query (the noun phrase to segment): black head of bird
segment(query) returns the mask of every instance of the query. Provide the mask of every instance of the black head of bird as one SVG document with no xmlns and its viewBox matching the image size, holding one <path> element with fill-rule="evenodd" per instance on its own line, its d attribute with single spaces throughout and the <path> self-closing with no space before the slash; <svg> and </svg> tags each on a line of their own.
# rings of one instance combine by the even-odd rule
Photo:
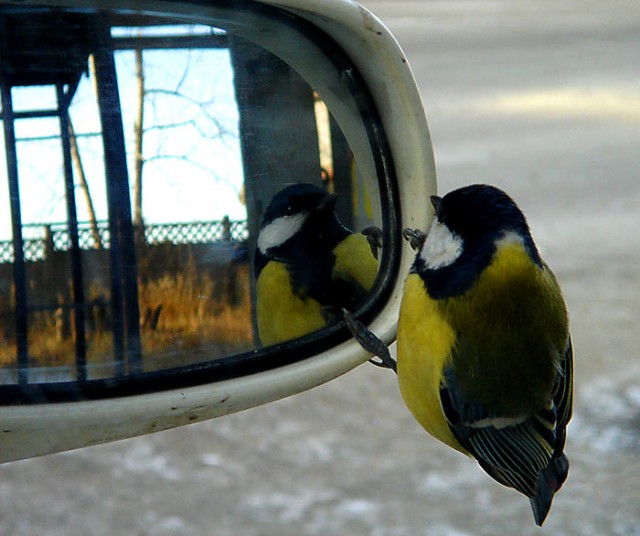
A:
<svg viewBox="0 0 640 536">
<path fill-rule="evenodd" d="M 434 296 L 440 298 L 459 294 L 469 289 L 479 273 L 490 263 L 500 239 L 506 236 L 514 237 L 521 241 L 532 260 L 539 266 L 542 262 L 523 213 L 513 200 L 503 191 L 493 186 L 482 184 L 474 184 L 451 192 L 443 197 L 431 196 L 431 202 L 435 211 L 435 216 L 428 234 L 413 230 L 405 230 L 405 237 L 411 240 L 412 246 L 418 250 L 412 270 L 424 275 Z"/>
<path fill-rule="evenodd" d="M 290 263 L 301 262 L 318 255 L 327 254 L 341 240 L 350 233 L 339 221 L 335 212 L 336 195 L 325 192 L 322 188 L 309 184 L 302 183 L 288 186 L 275 195 L 264 214 L 257 243 L 257 256 L 261 258 L 262 265 L 256 264 L 257 273 L 268 258 Z"/>
</svg>

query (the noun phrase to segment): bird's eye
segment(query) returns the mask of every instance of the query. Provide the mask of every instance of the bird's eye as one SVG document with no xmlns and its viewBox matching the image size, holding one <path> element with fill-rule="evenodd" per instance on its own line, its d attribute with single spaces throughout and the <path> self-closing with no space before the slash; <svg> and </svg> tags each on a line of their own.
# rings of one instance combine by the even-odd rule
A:
<svg viewBox="0 0 640 536">
<path fill-rule="evenodd" d="M 285 211 L 285 215 L 287 216 L 291 216 L 294 212 L 294 208 L 292 205 L 288 205 Z"/>
</svg>

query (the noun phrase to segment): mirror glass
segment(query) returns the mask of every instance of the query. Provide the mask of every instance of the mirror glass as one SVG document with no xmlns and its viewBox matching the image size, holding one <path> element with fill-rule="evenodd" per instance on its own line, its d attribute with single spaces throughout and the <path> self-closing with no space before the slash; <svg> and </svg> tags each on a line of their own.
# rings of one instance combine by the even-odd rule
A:
<svg viewBox="0 0 640 536">
<path fill-rule="evenodd" d="M 0 5 L 0 83 L 1 87 L 0 200 L 0 384 L 8 386 L 115 379 L 227 359 L 311 333 L 339 320 L 341 306 L 357 311 L 374 288 L 387 228 L 381 215 L 389 202 L 374 135 L 373 116 L 353 69 L 325 53 L 323 45 L 290 22 L 269 13 L 203 9 L 199 16 L 95 10 L 75 2 L 73 8 Z"/>
</svg>

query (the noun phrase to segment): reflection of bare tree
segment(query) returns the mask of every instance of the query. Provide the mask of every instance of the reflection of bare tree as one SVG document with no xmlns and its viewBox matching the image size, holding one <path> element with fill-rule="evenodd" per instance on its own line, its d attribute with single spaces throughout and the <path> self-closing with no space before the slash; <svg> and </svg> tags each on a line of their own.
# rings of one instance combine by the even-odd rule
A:
<svg viewBox="0 0 640 536">
<path fill-rule="evenodd" d="M 136 114 L 134 124 L 134 144 L 133 157 L 134 161 L 133 180 L 133 223 L 136 229 L 141 230 L 143 221 L 142 212 L 142 173 L 144 161 L 143 152 L 144 116 L 145 82 L 142 52 L 141 48 L 134 51 L 135 57 L 136 89 Z"/>
<path fill-rule="evenodd" d="M 77 178 L 79 188 L 83 193 L 87 210 L 89 223 L 95 248 L 100 250 L 103 247 L 101 237 L 98 229 L 96 216 L 83 165 L 77 143 L 75 131 L 70 117 L 68 117 L 68 124 L 70 139 L 71 155 Z"/>
<path fill-rule="evenodd" d="M 189 150 L 177 151 L 172 147 L 165 148 L 163 144 L 159 144 L 156 154 L 144 156 L 144 135 L 154 131 L 165 131 L 172 134 L 181 129 L 188 129 L 195 139 L 208 140 L 221 140 L 233 134 L 212 110 L 213 99 L 200 100 L 188 94 L 183 88 L 185 80 L 189 77 L 190 63 L 190 51 L 187 52 L 184 70 L 180 79 L 173 88 L 148 87 L 146 80 L 144 53 L 143 48 L 137 48 L 135 52 L 136 104 L 136 113 L 134 122 L 133 173 L 132 177 L 133 203 L 133 224 L 141 232 L 144 224 L 143 211 L 143 172 L 145 164 L 161 160 L 180 161 L 210 174 L 218 181 L 216 170 L 198 160 Z M 197 116 L 184 118 L 180 113 L 180 106 L 175 106 L 177 118 L 151 125 L 145 125 L 145 107 L 148 103 L 155 108 L 172 109 L 167 103 L 176 100 L 183 104 L 198 110 Z"/>
</svg>

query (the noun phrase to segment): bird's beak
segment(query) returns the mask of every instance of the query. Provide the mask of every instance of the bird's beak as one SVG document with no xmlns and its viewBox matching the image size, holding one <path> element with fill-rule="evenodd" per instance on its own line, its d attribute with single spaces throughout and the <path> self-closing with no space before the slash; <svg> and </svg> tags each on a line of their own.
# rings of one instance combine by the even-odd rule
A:
<svg viewBox="0 0 640 536">
<path fill-rule="evenodd" d="M 430 200 L 432 205 L 434 208 L 436 215 L 440 215 L 440 208 L 442 200 L 442 198 L 438 196 L 432 195 L 434 196 L 430 196 Z"/>
<path fill-rule="evenodd" d="M 313 212 L 317 213 L 320 212 L 326 212 L 331 211 L 334 207 L 337 201 L 338 196 L 334 193 L 335 194 L 330 194 L 323 198 L 320 202 L 316 207 Z"/>
</svg>

